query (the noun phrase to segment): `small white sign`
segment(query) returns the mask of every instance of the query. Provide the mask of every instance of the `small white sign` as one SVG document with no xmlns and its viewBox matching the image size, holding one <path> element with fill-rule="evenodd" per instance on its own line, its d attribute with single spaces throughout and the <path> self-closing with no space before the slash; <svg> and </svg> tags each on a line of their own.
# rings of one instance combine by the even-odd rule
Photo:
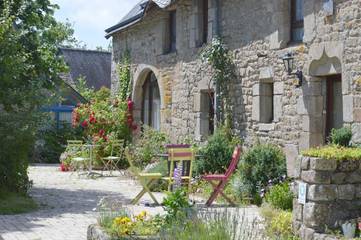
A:
<svg viewBox="0 0 361 240">
<path fill-rule="evenodd" d="M 323 9 L 327 17 L 328 16 L 332 16 L 334 11 L 334 4 L 333 0 L 323 0 Z"/>
<path fill-rule="evenodd" d="M 305 183 L 299 183 L 298 192 L 298 201 L 299 203 L 304 205 L 305 203 L 306 205 L 307 191 L 307 184 Z"/>
</svg>

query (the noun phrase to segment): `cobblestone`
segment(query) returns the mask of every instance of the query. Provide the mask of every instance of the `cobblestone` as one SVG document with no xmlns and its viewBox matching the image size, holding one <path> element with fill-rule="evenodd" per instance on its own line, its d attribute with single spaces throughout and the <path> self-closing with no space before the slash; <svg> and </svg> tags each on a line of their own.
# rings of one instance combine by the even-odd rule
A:
<svg viewBox="0 0 361 240">
<path fill-rule="evenodd" d="M 39 210 L 30 213 L 17 215 L 0 215 L 0 240 L 79 240 L 86 239 L 87 229 L 89 225 L 96 223 L 98 214 L 96 208 L 100 201 L 113 204 L 116 206 L 122 205 L 134 213 L 138 213 L 144 209 L 152 215 L 163 212 L 163 208 L 148 206 L 152 199 L 146 194 L 141 200 L 139 205 L 129 205 L 130 201 L 140 192 L 141 186 L 133 179 L 129 176 L 104 177 L 95 179 L 85 178 L 80 178 L 75 174 L 67 172 L 60 172 L 57 165 L 37 165 L 29 167 L 29 177 L 34 183 L 33 187 L 30 194 L 40 205 Z M 244 212 L 244 217 L 247 222 L 251 223 L 259 218 L 258 209 L 255 207 L 232 209 L 231 211 L 239 211 Z M 196 200 L 197 205 L 203 206 L 204 200 L 192 196 L 191 198 Z M 155 193 L 155 197 L 161 202 L 164 194 L 160 193 Z M 220 208 L 216 206 L 215 210 Z"/>
<path fill-rule="evenodd" d="M 37 165 L 29 168 L 29 175 L 34 184 L 30 194 L 40 205 L 39 210 L 31 213 L 10 216 L 4 215 L 0 215 L 0 239 L 9 240 L 75 240 L 86 239 L 87 227 L 91 224 L 96 223 L 97 214 L 95 210 L 99 201 L 104 197 L 117 198 L 126 205 L 142 189 L 134 180 L 124 176 L 108 177 L 94 179 L 84 178 L 80 178 L 75 174 L 60 172 L 57 166 L 53 165 Z M 141 204 L 136 206 L 126 206 L 135 212 L 145 209 L 151 213 L 157 213 L 162 211 L 162 207 L 145 207 L 145 203 L 150 201 L 150 197 L 146 196 L 141 200 Z M 161 200 L 162 194 L 157 193 L 155 196 Z"/>
</svg>

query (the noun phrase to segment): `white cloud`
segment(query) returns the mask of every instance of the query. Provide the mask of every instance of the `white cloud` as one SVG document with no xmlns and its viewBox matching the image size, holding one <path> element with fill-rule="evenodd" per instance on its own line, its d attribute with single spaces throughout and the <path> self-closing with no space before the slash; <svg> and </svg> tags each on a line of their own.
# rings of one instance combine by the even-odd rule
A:
<svg viewBox="0 0 361 240">
<path fill-rule="evenodd" d="M 61 21 L 65 21 L 67 19 L 74 24 L 75 34 L 78 39 L 84 41 L 90 48 L 94 48 L 96 46 L 107 46 L 107 42 L 104 38 L 104 30 L 120 21 L 123 16 L 136 4 L 138 0 L 50 0 L 54 3 L 58 4 L 61 8 L 55 14 L 56 18 Z"/>
</svg>

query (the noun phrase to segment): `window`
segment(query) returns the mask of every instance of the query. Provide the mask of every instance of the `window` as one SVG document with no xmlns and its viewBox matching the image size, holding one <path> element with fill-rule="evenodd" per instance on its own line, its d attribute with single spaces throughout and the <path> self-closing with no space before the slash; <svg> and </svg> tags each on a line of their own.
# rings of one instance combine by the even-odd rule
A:
<svg viewBox="0 0 361 240">
<path fill-rule="evenodd" d="M 168 28 L 168 39 L 167 37 L 168 45 L 166 51 L 167 53 L 176 51 L 176 11 L 174 10 L 169 13 Z"/>
<path fill-rule="evenodd" d="M 204 137 L 206 137 L 213 134 L 214 132 L 214 112 L 215 114 L 214 107 L 214 91 L 205 90 L 201 91 L 200 98 L 200 134 Z"/>
<path fill-rule="evenodd" d="M 326 126 L 325 141 L 326 139 L 326 142 L 330 135 L 332 127 L 337 129 L 343 127 L 343 110 L 342 87 L 342 83 L 341 79 L 342 79 L 341 75 L 332 75 L 328 77 L 327 78 L 327 83 L 326 90 L 327 94 L 326 101 Z"/>
<path fill-rule="evenodd" d="M 259 122 L 262 123 L 272 123 L 274 119 L 274 113 L 273 115 L 274 109 L 273 86 L 273 83 L 266 82 L 262 82 L 259 86 L 259 93 L 260 105 L 259 103 L 260 111 L 260 117 Z"/>
<path fill-rule="evenodd" d="M 142 122 L 147 125 L 148 125 L 157 130 L 160 130 L 160 110 L 161 104 L 160 97 L 160 93 L 156 77 L 155 77 L 154 73 L 150 73 L 147 78 L 144 84 L 143 85 L 143 90 L 142 113 Z"/>
<path fill-rule="evenodd" d="M 200 0 L 199 3 L 198 9 L 199 13 L 199 19 L 198 21 L 199 25 L 198 30 L 199 28 L 199 35 L 198 46 L 202 46 L 205 43 L 207 43 L 208 37 L 208 0 Z"/>
<path fill-rule="evenodd" d="M 304 0 L 291 0 L 291 41 L 294 42 L 301 42 L 303 41 L 304 31 L 304 14 L 303 10 L 304 6 Z"/>
</svg>

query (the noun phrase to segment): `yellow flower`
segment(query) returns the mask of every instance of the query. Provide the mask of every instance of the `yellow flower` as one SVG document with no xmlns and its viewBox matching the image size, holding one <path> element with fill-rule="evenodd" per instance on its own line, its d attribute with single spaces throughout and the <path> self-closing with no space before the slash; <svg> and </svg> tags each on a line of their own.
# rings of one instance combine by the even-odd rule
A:
<svg viewBox="0 0 361 240">
<path fill-rule="evenodd" d="M 123 225 L 127 224 L 131 222 L 131 219 L 128 217 L 118 217 L 114 219 L 113 223 L 116 225 Z"/>
<path fill-rule="evenodd" d="M 142 211 L 141 213 L 136 216 L 135 215 L 136 220 L 141 221 L 145 220 L 146 216 L 147 216 L 147 212 L 146 211 Z"/>
</svg>

